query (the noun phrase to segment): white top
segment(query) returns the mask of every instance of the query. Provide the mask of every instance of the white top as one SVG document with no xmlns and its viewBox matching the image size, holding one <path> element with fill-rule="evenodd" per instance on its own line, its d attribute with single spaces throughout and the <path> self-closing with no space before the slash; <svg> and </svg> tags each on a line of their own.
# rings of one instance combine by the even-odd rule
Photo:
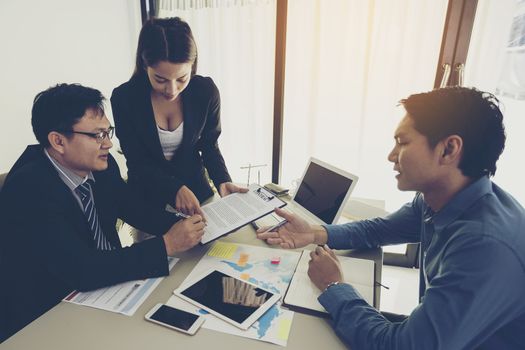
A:
<svg viewBox="0 0 525 350">
<path fill-rule="evenodd" d="M 171 160 L 175 152 L 178 148 L 182 142 L 183 136 L 183 121 L 175 130 L 171 131 L 163 130 L 157 124 L 157 128 L 161 146 L 165 157 L 167 160 Z"/>
</svg>

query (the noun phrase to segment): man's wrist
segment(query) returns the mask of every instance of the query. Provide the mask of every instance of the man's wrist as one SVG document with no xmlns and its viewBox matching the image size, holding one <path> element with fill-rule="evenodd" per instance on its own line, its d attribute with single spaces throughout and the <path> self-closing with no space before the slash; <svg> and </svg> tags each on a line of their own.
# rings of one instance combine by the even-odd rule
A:
<svg viewBox="0 0 525 350">
<path fill-rule="evenodd" d="M 343 282 L 338 281 L 334 281 L 329 283 L 328 283 L 326 287 L 324 288 L 323 293 L 327 291 L 328 289 L 341 283 Z"/>
<path fill-rule="evenodd" d="M 327 244 L 328 239 L 328 235 L 326 230 L 323 226 L 319 225 L 315 225 L 317 226 L 313 226 L 314 237 L 314 241 L 313 243 L 317 245 L 323 245 Z"/>
</svg>

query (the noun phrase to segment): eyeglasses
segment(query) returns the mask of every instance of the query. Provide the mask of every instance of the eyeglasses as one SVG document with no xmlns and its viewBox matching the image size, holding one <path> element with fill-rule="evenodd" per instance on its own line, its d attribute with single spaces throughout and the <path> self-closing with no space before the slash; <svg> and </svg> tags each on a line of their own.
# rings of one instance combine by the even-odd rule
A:
<svg viewBox="0 0 525 350">
<path fill-rule="evenodd" d="M 66 133 L 72 133 L 85 135 L 94 138 L 98 144 L 102 144 L 103 142 L 106 138 L 110 139 L 113 137 L 114 133 L 114 127 L 110 126 L 107 130 L 103 130 L 97 133 L 93 133 L 77 131 L 72 130 L 68 131 L 63 131 Z"/>
</svg>

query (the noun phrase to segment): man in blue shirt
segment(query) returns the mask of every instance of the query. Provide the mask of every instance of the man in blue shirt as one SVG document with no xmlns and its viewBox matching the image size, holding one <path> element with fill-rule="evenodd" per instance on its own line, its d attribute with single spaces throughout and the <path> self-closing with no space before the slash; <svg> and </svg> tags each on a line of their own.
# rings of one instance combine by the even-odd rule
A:
<svg viewBox="0 0 525 350">
<path fill-rule="evenodd" d="M 505 134 L 497 99 L 493 95 L 473 89 L 454 87 L 413 95 L 401 101 L 407 113 L 394 132 L 395 145 L 388 158 L 394 165 L 399 190 L 418 191 L 413 201 L 387 217 L 338 225 L 314 226 L 295 216 L 281 210 L 275 211 L 290 222 L 275 232 L 261 232 L 257 235 L 271 244 L 278 244 L 284 248 L 298 248 L 312 243 L 320 245 L 311 254 L 309 277 L 322 292 L 319 301 L 331 315 L 336 334 L 352 349 L 525 349 L 525 210 L 514 198 L 490 181 L 489 177 L 495 174 L 497 161 L 504 148 Z M 352 286 L 344 283 L 339 262 L 330 247 L 340 249 L 373 247 L 406 242 L 421 243 L 420 305 L 402 322 L 392 322 L 366 303 Z"/>
</svg>

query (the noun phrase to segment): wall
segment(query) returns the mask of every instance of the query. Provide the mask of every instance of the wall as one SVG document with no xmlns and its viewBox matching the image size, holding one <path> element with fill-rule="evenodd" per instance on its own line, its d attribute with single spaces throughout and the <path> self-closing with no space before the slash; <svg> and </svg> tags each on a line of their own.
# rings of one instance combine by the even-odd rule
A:
<svg viewBox="0 0 525 350">
<path fill-rule="evenodd" d="M 138 0 L 57 0 L 35 1 L 13 1 L 1 0 L 0 5 L 0 41 L 1 45 L 0 64 L 2 71 L 0 81 L 0 120 L 1 124 L 0 141 L 0 173 L 7 172 L 27 145 L 36 142 L 31 129 L 30 114 L 33 98 L 39 92 L 59 82 L 78 83 L 99 89 L 108 98 L 107 109 L 108 117 L 112 120 L 109 98 L 113 88 L 128 80 L 132 72 L 137 39 L 141 24 L 140 15 L 140 5 Z"/>
</svg>

